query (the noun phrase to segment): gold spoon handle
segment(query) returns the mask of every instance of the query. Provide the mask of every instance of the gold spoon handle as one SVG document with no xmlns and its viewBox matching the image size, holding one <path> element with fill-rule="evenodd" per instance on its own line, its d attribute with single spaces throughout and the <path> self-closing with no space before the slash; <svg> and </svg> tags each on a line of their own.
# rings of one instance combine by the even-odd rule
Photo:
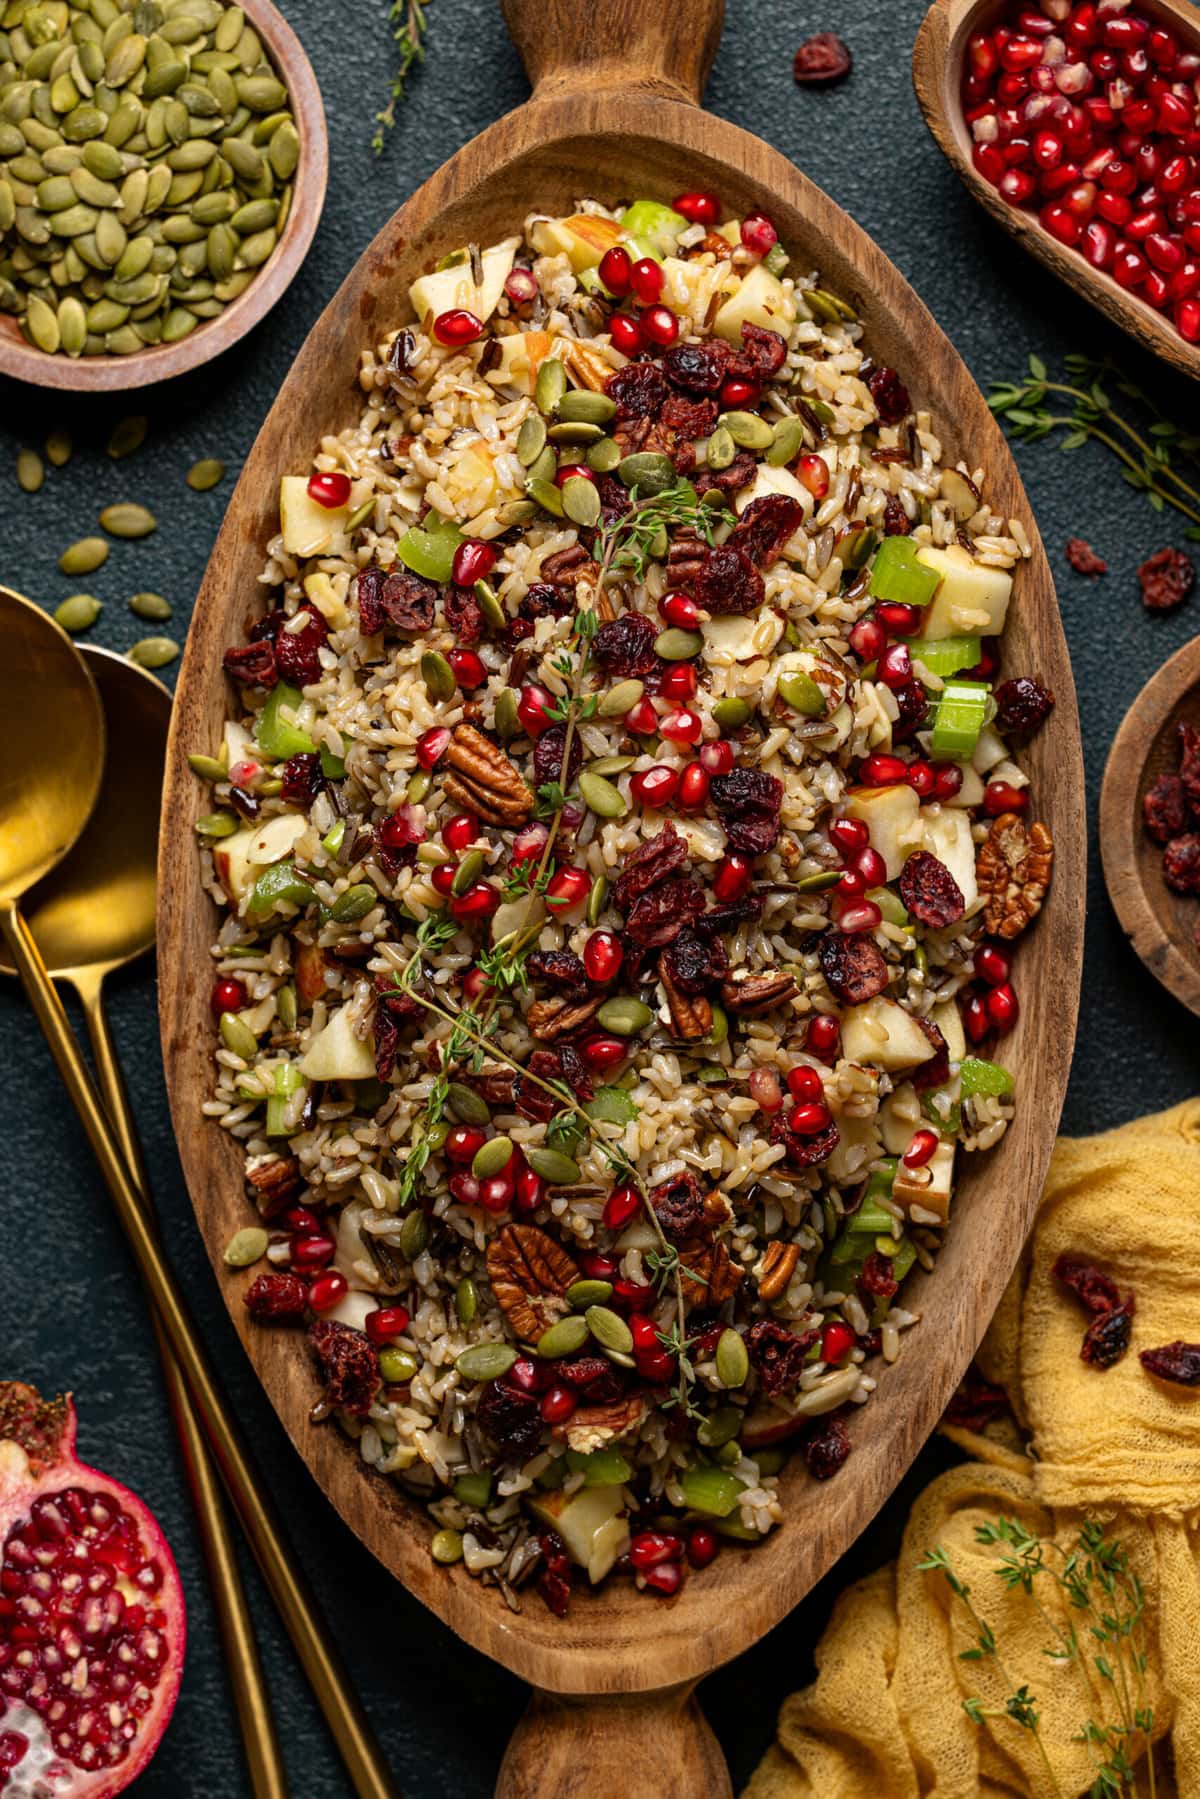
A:
<svg viewBox="0 0 1200 1799">
<path fill-rule="evenodd" d="M 215 1606 L 227 1674 L 233 1692 L 254 1799 L 288 1799 L 287 1777 L 264 1674 L 216 1469 L 206 1446 L 184 1377 L 155 1311 L 151 1314 L 169 1401 L 181 1446 Z M 103 1004 L 103 974 L 90 972 L 73 980 L 82 1005 L 100 1091 L 130 1172 L 135 1178 L 144 1210 L 153 1218 L 147 1181 L 132 1113 Z"/>
<path fill-rule="evenodd" d="M 57 994 L 32 936 L 13 899 L 0 896 L 0 928 L 107 1185 L 138 1266 L 184 1373 L 226 1486 L 276 1604 L 342 1756 L 359 1799 L 398 1799 L 399 1792 L 330 1638 L 318 1620 L 314 1600 L 288 1548 L 272 1503 L 257 1477 L 238 1425 L 218 1386 L 173 1273 L 142 1210 L 137 1191 Z"/>
</svg>

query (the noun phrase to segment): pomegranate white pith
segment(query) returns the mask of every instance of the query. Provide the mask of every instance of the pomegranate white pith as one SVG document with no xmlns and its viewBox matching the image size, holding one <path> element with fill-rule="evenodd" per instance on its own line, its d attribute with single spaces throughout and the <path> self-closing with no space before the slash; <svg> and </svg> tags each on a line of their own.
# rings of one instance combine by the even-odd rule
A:
<svg viewBox="0 0 1200 1799">
<path fill-rule="evenodd" d="M 76 1413 L 70 1397 L 47 1403 L 30 1386 L 9 1382 L 0 1384 L 0 1789 L 6 1799 L 109 1799 L 126 1789 L 153 1756 L 175 1705 L 182 1670 L 185 1640 L 185 1609 L 179 1574 L 157 1522 L 142 1501 L 119 1484 L 75 1458 Z"/>
</svg>

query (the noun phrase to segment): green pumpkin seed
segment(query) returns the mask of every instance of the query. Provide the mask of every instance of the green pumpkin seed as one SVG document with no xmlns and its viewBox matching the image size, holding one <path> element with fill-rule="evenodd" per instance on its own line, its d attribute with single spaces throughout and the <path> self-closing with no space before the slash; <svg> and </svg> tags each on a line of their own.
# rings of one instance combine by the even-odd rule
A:
<svg viewBox="0 0 1200 1799">
<path fill-rule="evenodd" d="M 698 1425 L 696 1435 L 702 1447 L 713 1449 L 721 1448 L 735 1439 L 742 1425 L 745 1415 L 741 1409 L 735 1406 L 724 1406 L 705 1416 Z M 734 1332 L 727 1332 L 722 1335 L 738 1335 Z"/>
<path fill-rule="evenodd" d="M 97 179 L 111 183 L 119 180 L 124 172 L 124 163 L 118 149 L 105 139 L 89 141 L 82 149 L 82 165 Z"/>
<path fill-rule="evenodd" d="M 472 850 L 462 858 L 456 869 L 451 885 L 451 893 L 453 897 L 462 897 L 478 880 L 483 872 L 485 864 L 484 852 L 480 850 Z"/>
<path fill-rule="evenodd" d="M 751 716 L 752 709 L 748 703 L 740 698 L 731 697 L 719 700 L 711 707 L 711 713 L 714 720 L 722 730 L 736 730 L 745 725 Z"/>
<path fill-rule="evenodd" d="M 569 1286 L 564 1296 L 574 1310 L 586 1310 L 587 1306 L 604 1304 L 612 1295 L 612 1282 L 600 1279 L 582 1279 Z"/>
<path fill-rule="evenodd" d="M 45 468 L 40 456 L 31 449 L 21 449 L 18 454 L 16 464 L 17 479 L 22 491 L 31 494 L 40 491 L 45 479 Z"/>
<path fill-rule="evenodd" d="M 179 644 L 169 637 L 160 636 L 145 638 L 134 644 L 127 653 L 128 659 L 141 667 L 152 670 L 166 666 L 179 655 Z"/>
<path fill-rule="evenodd" d="M 738 448 L 730 431 L 720 423 L 707 440 L 705 459 L 706 466 L 711 470 L 719 471 L 731 466 Z"/>
<path fill-rule="evenodd" d="M 612 718 L 623 716 L 636 705 L 643 696 L 644 684 L 641 680 L 630 678 L 617 683 L 600 696 L 597 708 L 597 716 L 604 718 Z"/>
<path fill-rule="evenodd" d="M 808 717 L 821 717 L 827 709 L 827 697 L 823 688 L 813 679 L 802 671 L 794 671 L 779 677 L 776 690 L 790 707 Z"/>
<path fill-rule="evenodd" d="M 287 92 L 281 83 L 272 76 L 254 76 L 243 77 L 235 83 L 239 100 L 254 113 L 268 113 L 283 107 L 287 100 Z"/>
<path fill-rule="evenodd" d="M 438 1530 L 433 1536 L 430 1543 L 431 1558 L 440 1565 L 450 1566 L 458 1563 L 463 1557 L 464 1549 L 462 1533 L 455 1529 L 446 1527 Z"/>
<path fill-rule="evenodd" d="M 457 685 L 453 672 L 447 660 L 440 652 L 428 651 L 422 654 L 420 665 L 421 675 L 429 698 L 433 703 L 446 702 L 453 698 Z"/>
<path fill-rule="evenodd" d="M 603 1028 L 623 1037 L 632 1036 L 644 1029 L 653 1021 L 654 1014 L 650 1007 L 631 996 L 617 996 L 603 1002 L 596 1015 L 597 1021 Z"/>
<path fill-rule="evenodd" d="M 268 159 L 275 174 L 281 181 L 288 181 L 296 170 L 300 153 L 300 140 L 294 124 L 289 120 L 285 120 L 272 135 L 268 150 Z"/>
<path fill-rule="evenodd" d="M 419 804 L 425 799 L 432 785 L 432 779 L 428 771 L 418 770 L 410 778 L 406 788 L 406 801 L 411 804 Z"/>
<path fill-rule="evenodd" d="M 858 570 L 865 565 L 877 541 L 878 533 L 872 526 L 860 525 L 845 532 L 835 544 L 835 554 L 842 560 L 843 570 Z"/>
<path fill-rule="evenodd" d="M 614 819 L 624 817 L 628 810 L 627 804 L 617 787 L 601 775 L 590 770 L 581 774 L 579 778 L 579 791 L 588 809 L 599 817 Z"/>
<path fill-rule="evenodd" d="M 597 759 L 589 765 L 589 774 L 610 778 L 625 772 L 634 766 L 637 758 L 633 756 L 613 756 Z"/>
<path fill-rule="evenodd" d="M 622 458 L 620 448 L 612 438 L 603 437 L 589 447 L 586 456 L 587 465 L 598 473 L 607 473 L 616 469 Z"/>
<path fill-rule="evenodd" d="M 298 1018 L 298 1003 L 296 990 L 293 984 L 288 983 L 278 989 L 276 995 L 276 1013 L 280 1023 L 287 1032 L 295 1031 Z"/>
<path fill-rule="evenodd" d="M 87 630 L 96 622 L 103 605 L 94 595 L 79 593 L 70 596 L 59 604 L 54 613 L 55 620 L 64 630 L 73 635 Z"/>
<path fill-rule="evenodd" d="M 582 476 L 571 476 L 564 482 L 561 490 L 562 508 L 566 517 L 574 523 L 585 528 L 594 527 L 600 522 L 601 504 L 598 490 L 595 483 Z"/>
<path fill-rule="evenodd" d="M 533 412 L 528 415 L 521 425 L 517 440 L 516 451 L 518 460 L 522 466 L 527 468 L 537 461 L 545 449 L 547 440 L 547 427 L 544 419 L 539 413 Z"/>
<path fill-rule="evenodd" d="M 703 647 L 703 635 L 699 632 L 676 628 L 670 628 L 660 633 L 655 642 L 655 652 L 662 658 L 669 661 L 681 661 L 688 660 L 698 655 Z"/>
<path fill-rule="evenodd" d="M 723 1008 L 713 1003 L 712 1008 L 713 1020 L 709 1035 L 706 1041 L 711 1047 L 718 1047 L 728 1039 L 728 1018 Z"/>
<path fill-rule="evenodd" d="M 590 445 L 601 440 L 603 433 L 600 426 L 582 422 L 567 422 L 550 425 L 547 434 L 549 441 L 555 445 L 581 446 Z"/>
<path fill-rule="evenodd" d="M 514 1145 L 510 1137 L 500 1135 L 490 1139 L 482 1145 L 472 1160 L 471 1171 L 475 1179 L 482 1181 L 498 1176 L 511 1163 Z"/>
<path fill-rule="evenodd" d="M 46 459 L 56 468 L 63 467 L 70 459 L 73 449 L 73 440 L 67 431 L 57 430 L 49 434 L 45 442 Z"/>
<path fill-rule="evenodd" d="M 157 527 L 157 519 L 146 507 L 133 503 L 118 503 L 104 508 L 99 517 L 100 524 L 109 534 L 120 539 L 141 539 L 153 533 Z"/>
<path fill-rule="evenodd" d="M 48 212 L 61 211 L 76 204 L 79 197 L 75 186 L 67 176 L 51 176 L 41 181 L 37 187 L 37 203 L 42 210 Z M 11 197 L 12 190 L 10 186 L 7 190 Z"/>
<path fill-rule="evenodd" d="M 193 464 L 187 475 L 187 485 L 193 490 L 199 492 L 209 491 L 223 479 L 226 472 L 226 463 L 216 459 L 204 459 Z"/>
<path fill-rule="evenodd" d="M 521 728 L 517 711 L 518 701 L 511 688 L 505 688 L 498 697 L 495 706 L 494 720 L 497 733 L 503 743 L 507 744 L 515 738 Z"/>
<path fill-rule="evenodd" d="M 778 421 L 773 430 L 773 439 L 766 452 L 765 461 L 770 466 L 777 467 L 784 466 L 793 461 L 803 448 L 806 438 L 804 423 L 799 417 L 789 416 Z"/>
<path fill-rule="evenodd" d="M 234 834 L 240 827 L 240 822 L 232 813 L 219 811 L 214 813 L 201 816 L 196 822 L 195 829 L 198 835 L 207 838 L 218 839 Z"/>
<path fill-rule="evenodd" d="M 816 892 L 823 891 L 837 884 L 841 877 L 841 870 L 825 870 L 799 878 L 792 883 L 797 892 Z"/>
<path fill-rule="evenodd" d="M 481 1095 L 472 1088 L 463 1083 L 451 1081 L 447 1089 L 447 1103 L 455 1118 L 464 1124 L 483 1126 L 490 1122 L 490 1109 Z"/>
<path fill-rule="evenodd" d="M 133 595 L 129 601 L 130 610 L 137 616 L 151 622 L 166 622 L 172 616 L 172 608 L 165 598 L 153 592 L 140 592 Z"/>
<path fill-rule="evenodd" d="M 199 753 L 193 753 L 188 756 L 189 767 L 201 778 L 211 781 L 224 780 L 228 772 L 228 766 L 226 761 Z"/>
<path fill-rule="evenodd" d="M 744 1340 L 739 1332 L 730 1328 L 723 1331 L 718 1341 L 715 1358 L 717 1373 L 724 1387 L 730 1390 L 740 1388 L 749 1376 L 749 1357 Z"/>
<path fill-rule="evenodd" d="M 455 1368 L 464 1379 L 483 1382 L 499 1378 L 509 1371 L 518 1358 L 516 1349 L 510 1344 L 495 1342 L 475 1344 L 462 1351 L 456 1359 Z"/>
<path fill-rule="evenodd" d="M 57 312 L 39 295 L 33 293 L 29 298 L 23 323 L 27 335 L 35 346 L 47 353 L 54 353 L 59 349 L 61 341 Z M 20 229 L 20 216 L 18 212 L 18 229 Z M 68 572 L 87 572 L 83 571 L 63 571 Z"/>
<path fill-rule="evenodd" d="M 392 1385 L 408 1385 L 416 1376 L 419 1366 L 416 1358 L 408 1352 L 394 1346 L 387 1346 L 379 1351 L 379 1366 L 381 1375 L 385 1382 Z"/>
<path fill-rule="evenodd" d="M 604 1305 L 594 1304 L 589 1306 L 585 1314 L 586 1323 L 590 1333 L 601 1346 L 616 1353 L 628 1355 L 633 1351 L 633 1337 L 628 1325 L 620 1315 Z"/>
<path fill-rule="evenodd" d="M 507 628 L 509 620 L 504 608 L 497 595 L 486 580 L 480 579 L 473 584 L 473 593 L 486 622 L 498 631 Z"/>
<path fill-rule="evenodd" d="M 237 1231 L 227 1244 L 223 1253 L 223 1260 L 229 1266 L 239 1268 L 249 1267 L 260 1260 L 266 1254 L 269 1244 L 268 1232 L 260 1227 L 246 1227 Z"/>
<path fill-rule="evenodd" d="M 357 883 L 346 889 L 335 901 L 330 910 L 330 917 L 334 923 L 357 923 L 380 903 L 380 896 L 377 889 L 370 883 Z"/>
<path fill-rule="evenodd" d="M 552 484 L 555 480 L 558 466 L 557 457 L 553 449 L 547 445 L 539 455 L 528 467 L 526 478 L 528 483 L 537 480 Z"/>
<path fill-rule="evenodd" d="M 243 186 L 260 181 L 264 172 L 264 161 L 260 152 L 240 138 L 230 137 L 223 141 L 221 154 Z"/>
<path fill-rule="evenodd" d="M 771 444 L 773 437 L 773 427 L 756 414 L 739 410 L 724 413 L 718 422 L 728 432 L 737 446 L 756 450 L 765 449 Z"/>
<path fill-rule="evenodd" d="M 568 1185 L 578 1181 L 580 1176 L 579 1164 L 572 1158 L 558 1151 L 544 1147 L 535 1147 L 524 1150 L 526 1161 L 536 1174 L 552 1185 Z"/>
<path fill-rule="evenodd" d="M 588 923 L 593 926 L 597 924 L 604 911 L 607 902 L 609 887 L 607 877 L 597 876 L 593 882 L 589 895 L 585 916 Z"/>
<path fill-rule="evenodd" d="M 573 390 L 563 395 L 557 407 L 558 417 L 565 422 L 581 422 L 597 425 L 605 425 L 615 416 L 616 403 L 607 395 L 586 390 Z"/>
<path fill-rule="evenodd" d="M 589 1335 L 588 1323 L 583 1316 L 574 1315 L 563 1318 L 548 1328 L 538 1339 L 536 1349 L 539 1356 L 545 1359 L 554 1359 L 570 1355 L 582 1348 Z"/>
<path fill-rule="evenodd" d="M 548 357 L 542 363 L 538 371 L 535 386 L 535 404 L 542 414 L 554 414 L 564 396 L 566 387 L 566 371 L 560 358 Z"/>
<path fill-rule="evenodd" d="M 60 556 L 58 566 L 62 573 L 69 576 L 89 574 L 101 567 L 108 557 L 109 547 L 103 538 L 90 537 L 78 540 L 67 548 Z"/>
<path fill-rule="evenodd" d="M 398 1243 L 402 1257 L 410 1264 L 425 1250 L 428 1242 L 429 1228 L 425 1214 L 420 1209 L 409 1212 L 405 1217 L 398 1236 Z"/>
<path fill-rule="evenodd" d="M 472 1323 L 478 1311 L 478 1292 L 475 1282 L 469 1277 L 463 1277 L 457 1284 L 455 1291 L 455 1310 L 460 1323 L 465 1327 Z"/>
<path fill-rule="evenodd" d="M 219 1022 L 219 1032 L 225 1048 L 244 1061 L 252 1061 L 257 1052 L 257 1039 L 247 1024 L 235 1013 L 227 1011 L 221 1014 Z"/>
<path fill-rule="evenodd" d="M 133 415 L 119 421 L 111 433 L 107 446 L 107 453 L 110 458 L 119 460 L 135 452 L 140 448 L 146 437 L 149 422 L 147 416 Z"/>
<path fill-rule="evenodd" d="M 559 518 L 564 517 L 564 504 L 561 491 L 551 481 L 540 478 L 532 478 L 527 483 L 527 490 L 530 496 L 542 509 Z"/>
<path fill-rule="evenodd" d="M 617 466 L 617 476 L 626 487 L 636 488 L 639 498 L 658 496 L 677 484 L 679 478 L 670 458 L 660 453 L 641 451 L 623 458 Z"/>
</svg>

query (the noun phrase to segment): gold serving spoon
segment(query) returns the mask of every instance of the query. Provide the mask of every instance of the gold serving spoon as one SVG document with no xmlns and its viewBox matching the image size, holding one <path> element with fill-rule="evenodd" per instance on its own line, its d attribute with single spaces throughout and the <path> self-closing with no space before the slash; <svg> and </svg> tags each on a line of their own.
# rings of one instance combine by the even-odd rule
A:
<svg viewBox="0 0 1200 1799">
<path fill-rule="evenodd" d="M 107 742 L 100 793 L 87 825 L 64 861 L 29 893 L 24 915 L 50 976 L 74 987 L 82 1006 L 101 1094 L 128 1164 L 148 1205 L 148 1187 L 136 1131 L 103 1004 L 103 987 L 107 974 L 145 954 L 154 943 L 158 822 L 171 701 L 170 691 L 151 674 L 112 652 L 88 646 L 82 655 L 101 698 Z M 181 1442 L 216 1609 L 226 1668 L 234 1695 L 254 1799 L 287 1799 L 287 1778 L 216 1469 L 208 1451 L 181 1370 L 155 1314 L 153 1322 L 172 1412 Z M 12 963 L 0 952 L 0 972 L 15 974 Z"/>
<path fill-rule="evenodd" d="M 106 738 L 97 689 L 73 644 L 46 613 L 7 589 L 0 588 L 0 714 L 12 730 L 11 754 L 0 763 L 0 928 L 105 1180 L 136 1261 L 186 1381 L 231 1499 L 360 1799 L 395 1799 L 398 1790 L 333 1645 L 318 1620 L 315 1602 L 291 1554 L 272 1503 L 257 1475 L 239 1426 L 217 1380 L 142 1198 L 20 905 L 22 898 L 59 863 L 81 834 L 99 791 Z"/>
</svg>

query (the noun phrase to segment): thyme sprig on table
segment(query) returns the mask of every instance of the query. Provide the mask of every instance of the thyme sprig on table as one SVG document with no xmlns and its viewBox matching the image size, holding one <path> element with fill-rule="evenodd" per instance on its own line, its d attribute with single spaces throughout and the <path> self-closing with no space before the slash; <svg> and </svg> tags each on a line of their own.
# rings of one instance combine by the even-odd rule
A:
<svg viewBox="0 0 1200 1799">
<path fill-rule="evenodd" d="M 1180 473 L 1179 462 L 1193 464 L 1200 481 L 1200 436 L 1167 418 L 1139 387 L 1110 364 L 1075 354 L 1064 357 L 1065 382 L 1052 380 L 1044 360 L 1034 354 L 1029 357 L 1029 378 L 1023 382 L 992 383 L 987 403 L 1019 441 L 1034 443 L 1059 430 L 1066 433 L 1059 446 L 1065 451 L 1074 451 L 1090 440 L 1100 443 L 1122 463 L 1122 478 L 1134 489 L 1145 493 L 1152 508 L 1161 513 L 1167 504 L 1192 521 L 1186 536 L 1200 542 L 1200 489 Z M 1142 409 L 1148 421 L 1135 426 L 1116 409 L 1110 396 L 1110 387 Z M 1051 397 L 1070 404 L 1070 411 L 1051 410 Z"/>
<path fill-rule="evenodd" d="M 383 152 L 386 134 L 394 124 L 396 107 L 404 96 L 407 79 L 414 65 L 425 60 L 426 9 L 431 0 L 391 0 L 389 20 L 397 53 L 397 65 L 392 77 L 387 104 L 375 117 L 376 129 L 371 147 L 377 156 Z"/>
<path fill-rule="evenodd" d="M 1087 1719 L 1075 1739 L 1087 1745 L 1096 1770 L 1088 1799 L 1132 1798 L 1140 1792 L 1135 1763 L 1136 1752 L 1144 1749 L 1149 1799 L 1155 1799 L 1156 1788 L 1151 1739 L 1155 1718 L 1146 1693 L 1147 1658 L 1144 1641 L 1145 1593 L 1122 1545 L 1108 1539 L 1099 1523 L 1084 1523 L 1071 1550 L 1031 1532 L 1015 1518 L 1001 1518 L 976 1527 L 976 1541 L 1002 1551 L 993 1571 L 1007 1591 L 1020 1589 L 1037 1608 L 1054 1640 L 1042 1652 L 1054 1665 L 1073 1665 L 1086 1672 L 1086 1661 L 1112 1690 L 1117 1716 L 1111 1723 Z M 917 1564 L 920 1571 L 941 1573 L 969 1616 L 975 1632 L 975 1643 L 959 1656 L 962 1661 L 992 1661 L 1010 1692 L 999 1706 L 988 1706 L 975 1695 L 962 1702 L 968 1717 L 978 1724 L 990 1717 L 1006 1717 L 1031 1734 L 1056 1792 L 1062 1792 L 1042 1743 L 1036 1697 L 1026 1685 L 1017 1686 L 1002 1660 L 993 1629 L 977 1610 L 969 1587 L 956 1572 L 945 1549 L 938 1545 Z M 1036 1588 L 1048 1581 L 1057 1587 L 1080 1622 L 1057 1623 L 1042 1603 Z"/>
</svg>

